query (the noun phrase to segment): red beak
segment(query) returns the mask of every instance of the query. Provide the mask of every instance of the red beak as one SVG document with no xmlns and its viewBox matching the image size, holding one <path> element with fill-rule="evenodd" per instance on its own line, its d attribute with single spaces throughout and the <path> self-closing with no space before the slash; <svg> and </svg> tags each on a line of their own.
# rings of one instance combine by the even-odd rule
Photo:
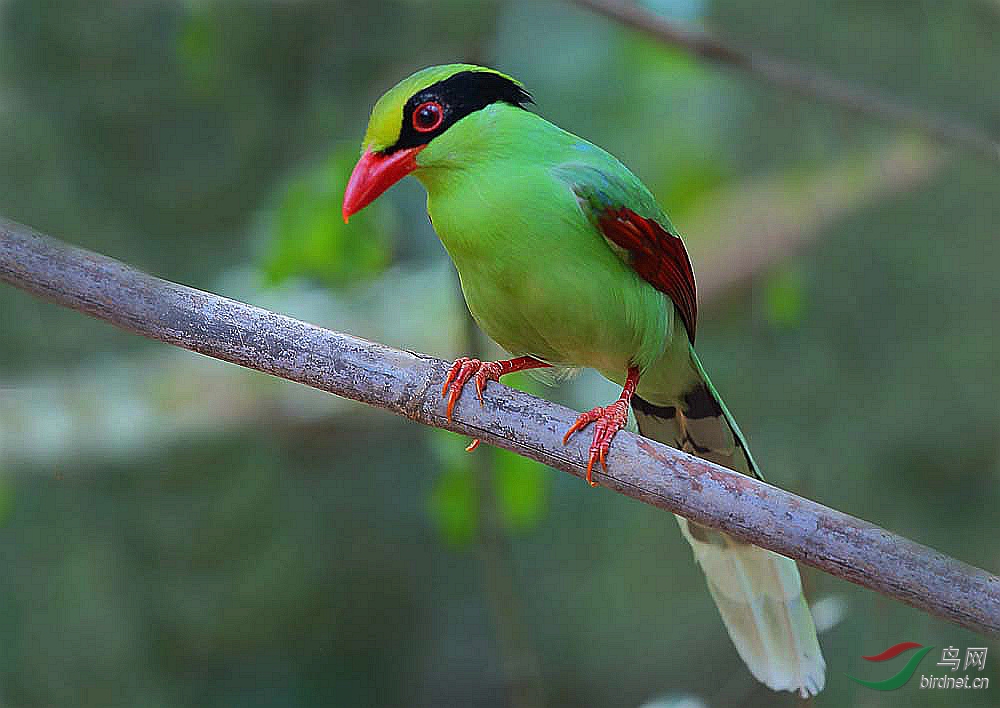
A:
<svg viewBox="0 0 1000 708">
<path fill-rule="evenodd" d="M 397 150 L 387 155 L 370 150 L 366 150 L 354 168 L 347 185 L 343 201 L 342 212 L 345 223 L 356 213 L 373 201 L 395 183 L 418 167 L 415 160 L 417 154 L 425 145 Z"/>
</svg>

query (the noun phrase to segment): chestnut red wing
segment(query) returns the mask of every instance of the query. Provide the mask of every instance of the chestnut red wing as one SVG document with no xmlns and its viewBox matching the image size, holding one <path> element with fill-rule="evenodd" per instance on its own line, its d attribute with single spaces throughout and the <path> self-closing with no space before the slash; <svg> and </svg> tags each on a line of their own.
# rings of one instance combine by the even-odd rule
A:
<svg viewBox="0 0 1000 708">
<path fill-rule="evenodd" d="M 659 290 L 669 296 L 678 309 L 690 339 L 694 342 L 697 316 L 696 286 L 692 267 L 682 240 L 655 221 L 640 216 L 628 208 L 607 208 L 596 220 L 605 238 L 629 253 L 629 263 L 640 276 Z"/>
</svg>

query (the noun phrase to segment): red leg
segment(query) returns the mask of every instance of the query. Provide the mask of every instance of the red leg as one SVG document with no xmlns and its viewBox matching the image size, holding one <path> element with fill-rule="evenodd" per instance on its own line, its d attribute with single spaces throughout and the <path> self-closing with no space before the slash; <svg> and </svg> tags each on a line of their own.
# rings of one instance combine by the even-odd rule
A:
<svg viewBox="0 0 1000 708">
<path fill-rule="evenodd" d="M 592 486 L 597 486 L 592 477 L 592 467 L 599 460 L 603 469 L 607 471 L 606 459 L 612 439 L 626 425 L 631 396 L 635 391 L 639 381 L 639 370 L 635 367 L 630 367 L 621 395 L 617 401 L 608 406 L 600 406 L 580 415 L 564 436 L 563 442 L 564 446 L 573 434 L 591 423 L 595 423 L 594 434 L 589 454 L 586 480 Z"/>
<path fill-rule="evenodd" d="M 456 360 L 449 371 L 442 388 L 442 397 L 448 396 L 446 415 L 450 420 L 455 405 L 466 383 L 474 374 L 477 396 L 481 404 L 483 403 L 483 392 L 488 380 L 498 381 L 501 376 L 523 370 L 550 367 L 547 363 L 529 356 L 523 356 L 508 360 L 504 360 L 492 362 L 483 362 L 477 359 L 466 357 L 462 357 Z"/>
</svg>

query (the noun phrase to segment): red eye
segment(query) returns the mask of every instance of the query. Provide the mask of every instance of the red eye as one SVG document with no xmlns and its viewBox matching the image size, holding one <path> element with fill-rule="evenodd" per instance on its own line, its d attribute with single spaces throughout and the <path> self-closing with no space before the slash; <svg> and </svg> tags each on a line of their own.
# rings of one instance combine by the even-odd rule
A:
<svg viewBox="0 0 1000 708">
<path fill-rule="evenodd" d="M 433 101 L 428 101 L 417 106 L 414 110 L 412 116 L 412 122 L 414 129 L 420 132 L 430 132 L 438 128 L 443 123 L 443 109 L 440 103 Z"/>
</svg>

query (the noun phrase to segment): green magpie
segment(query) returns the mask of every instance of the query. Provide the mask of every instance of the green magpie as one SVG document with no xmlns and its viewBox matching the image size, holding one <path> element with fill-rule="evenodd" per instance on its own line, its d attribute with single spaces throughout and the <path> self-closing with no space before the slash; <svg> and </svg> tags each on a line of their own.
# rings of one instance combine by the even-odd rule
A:
<svg viewBox="0 0 1000 708">
<path fill-rule="evenodd" d="M 454 363 L 443 386 L 449 416 L 466 383 L 473 380 L 480 402 L 486 384 L 514 371 L 552 367 L 591 367 L 623 388 L 617 401 L 580 415 L 563 440 L 593 423 L 586 478 L 592 483 L 595 464 L 604 467 L 613 437 L 626 423 L 630 406 L 642 435 L 759 479 L 761 474 L 736 423 L 706 375 L 693 347 L 698 318 L 694 273 L 681 238 L 648 189 L 623 164 L 604 150 L 555 126 L 526 108 L 533 100 L 520 82 L 495 70 L 466 63 L 429 67 L 400 82 L 377 101 L 343 200 L 344 221 L 411 172 L 427 190 L 427 210 L 435 230 L 454 263 L 468 307 L 480 327 L 513 358 L 490 363 L 463 356 Z M 692 547 L 734 645 L 754 676 L 772 689 L 815 695 L 824 687 L 825 666 L 795 561 L 677 517 L 682 533 Z"/>
</svg>

